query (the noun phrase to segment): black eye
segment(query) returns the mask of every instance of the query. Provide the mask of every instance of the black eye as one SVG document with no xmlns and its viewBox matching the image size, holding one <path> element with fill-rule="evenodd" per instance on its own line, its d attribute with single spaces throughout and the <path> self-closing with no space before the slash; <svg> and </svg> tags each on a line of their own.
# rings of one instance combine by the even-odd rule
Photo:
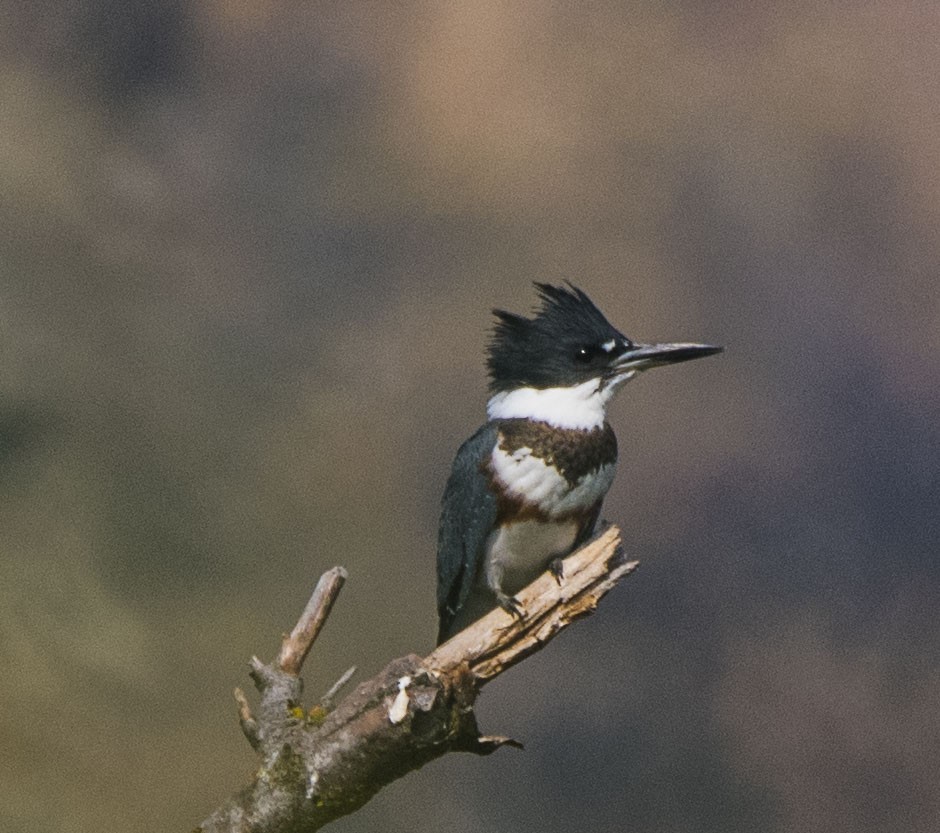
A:
<svg viewBox="0 0 940 833">
<path fill-rule="evenodd" d="M 580 363 L 587 364 L 593 360 L 597 354 L 596 348 L 592 346 L 580 346 L 575 353 L 575 360 Z"/>
</svg>

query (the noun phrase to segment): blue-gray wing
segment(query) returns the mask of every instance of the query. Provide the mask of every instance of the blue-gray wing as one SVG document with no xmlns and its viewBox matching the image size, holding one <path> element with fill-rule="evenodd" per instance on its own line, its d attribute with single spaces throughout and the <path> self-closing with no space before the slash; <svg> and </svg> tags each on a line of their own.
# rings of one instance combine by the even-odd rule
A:
<svg viewBox="0 0 940 833">
<path fill-rule="evenodd" d="M 437 598 L 439 618 L 439 641 L 450 636 L 450 628 L 456 615 L 466 601 L 483 561 L 486 541 L 495 524 L 497 516 L 497 502 L 495 494 L 491 491 L 485 465 L 497 442 L 498 426 L 492 422 L 484 425 L 458 449 L 442 500 L 442 509 L 439 529 L 437 563 L 438 579 Z"/>
</svg>

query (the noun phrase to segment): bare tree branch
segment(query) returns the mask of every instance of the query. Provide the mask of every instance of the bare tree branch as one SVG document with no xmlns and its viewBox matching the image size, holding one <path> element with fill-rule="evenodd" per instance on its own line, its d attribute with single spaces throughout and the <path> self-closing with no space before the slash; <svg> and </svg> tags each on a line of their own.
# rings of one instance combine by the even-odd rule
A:
<svg viewBox="0 0 940 833">
<path fill-rule="evenodd" d="M 284 638 L 277 660 L 278 668 L 288 674 L 298 675 L 309 651 L 326 621 L 334 603 L 348 576 L 345 568 L 337 566 L 322 575 L 304 611 L 290 634 Z"/>
<path fill-rule="evenodd" d="M 592 612 L 601 598 L 638 564 L 623 559 L 618 528 L 612 526 L 565 560 L 561 584 L 547 572 L 517 595 L 527 615 L 517 620 L 497 608 L 424 658 L 412 655 L 395 660 L 332 708 L 331 700 L 350 672 L 317 704 L 306 710 L 301 704 L 302 683 L 297 674 L 346 577 L 341 567 L 325 573 L 292 634 L 285 638 L 276 661 L 267 665 L 253 657 L 250 674 L 262 698 L 255 718 L 242 692 L 236 692 L 242 729 L 263 760 L 252 782 L 207 818 L 197 830 L 206 833 L 308 833 L 360 807 L 385 785 L 447 752 L 463 750 L 485 755 L 504 745 L 520 745 L 506 737 L 480 735 L 472 708 L 481 686 L 543 646 L 575 620 Z"/>
<path fill-rule="evenodd" d="M 320 705 L 327 709 L 332 709 L 333 702 L 336 696 L 348 683 L 357 670 L 357 666 L 351 666 L 330 688 L 320 699 Z"/>
<path fill-rule="evenodd" d="M 248 741 L 255 750 L 260 749 L 260 733 L 258 725 L 253 716 L 248 701 L 241 688 L 236 687 L 234 691 L 234 696 L 239 708 L 239 718 L 241 727 Z"/>
</svg>

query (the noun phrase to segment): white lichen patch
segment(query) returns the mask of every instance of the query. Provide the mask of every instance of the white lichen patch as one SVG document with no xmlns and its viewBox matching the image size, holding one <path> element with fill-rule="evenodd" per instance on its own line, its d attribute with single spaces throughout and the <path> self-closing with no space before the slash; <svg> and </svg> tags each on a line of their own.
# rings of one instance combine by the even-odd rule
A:
<svg viewBox="0 0 940 833">
<path fill-rule="evenodd" d="M 307 785 L 305 795 L 306 799 L 309 800 L 313 799 L 318 779 L 318 772 L 308 763 L 307 768 L 308 777 L 307 778 Z"/>
<path fill-rule="evenodd" d="M 411 683 L 413 679 L 409 676 L 404 676 L 398 680 L 398 692 L 389 709 L 388 715 L 391 723 L 395 725 L 403 721 L 407 713 L 409 701 L 409 696 L 407 692 L 407 688 Z"/>
</svg>

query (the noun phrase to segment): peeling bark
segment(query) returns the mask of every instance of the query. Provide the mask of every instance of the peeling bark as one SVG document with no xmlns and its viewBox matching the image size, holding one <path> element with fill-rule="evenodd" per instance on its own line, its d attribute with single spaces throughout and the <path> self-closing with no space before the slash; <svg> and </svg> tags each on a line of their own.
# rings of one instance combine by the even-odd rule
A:
<svg viewBox="0 0 940 833">
<path fill-rule="evenodd" d="M 481 686 L 543 646 L 574 620 L 593 612 L 600 598 L 638 565 L 624 560 L 617 527 L 610 527 L 564 561 L 564 578 L 560 584 L 547 572 L 517 595 L 527 614 L 519 621 L 498 608 L 423 658 L 412 654 L 395 660 L 333 707 L 332 701 L 341 682 L 309 710 L 301 706 L 302 682 L 297 675 L 347 575 L 338 567 L 323 575 L 295 629 L 284 640 L 276 660 L 268 665 L 253 657 L 250 674 L 262 698 L 254 716 L 242 691 L 236 690 L 239 719 L 246 737 L 262 758 L 252 782 L 218 809 L 195 830 L 210 833 L 308 833 L 359 808 L 388 783 L 451 751 L 463 751 L 486 755 L 505 745 L 521 745 L 507 737 L 481 735 L 472 709 Z"/>
</svg>

